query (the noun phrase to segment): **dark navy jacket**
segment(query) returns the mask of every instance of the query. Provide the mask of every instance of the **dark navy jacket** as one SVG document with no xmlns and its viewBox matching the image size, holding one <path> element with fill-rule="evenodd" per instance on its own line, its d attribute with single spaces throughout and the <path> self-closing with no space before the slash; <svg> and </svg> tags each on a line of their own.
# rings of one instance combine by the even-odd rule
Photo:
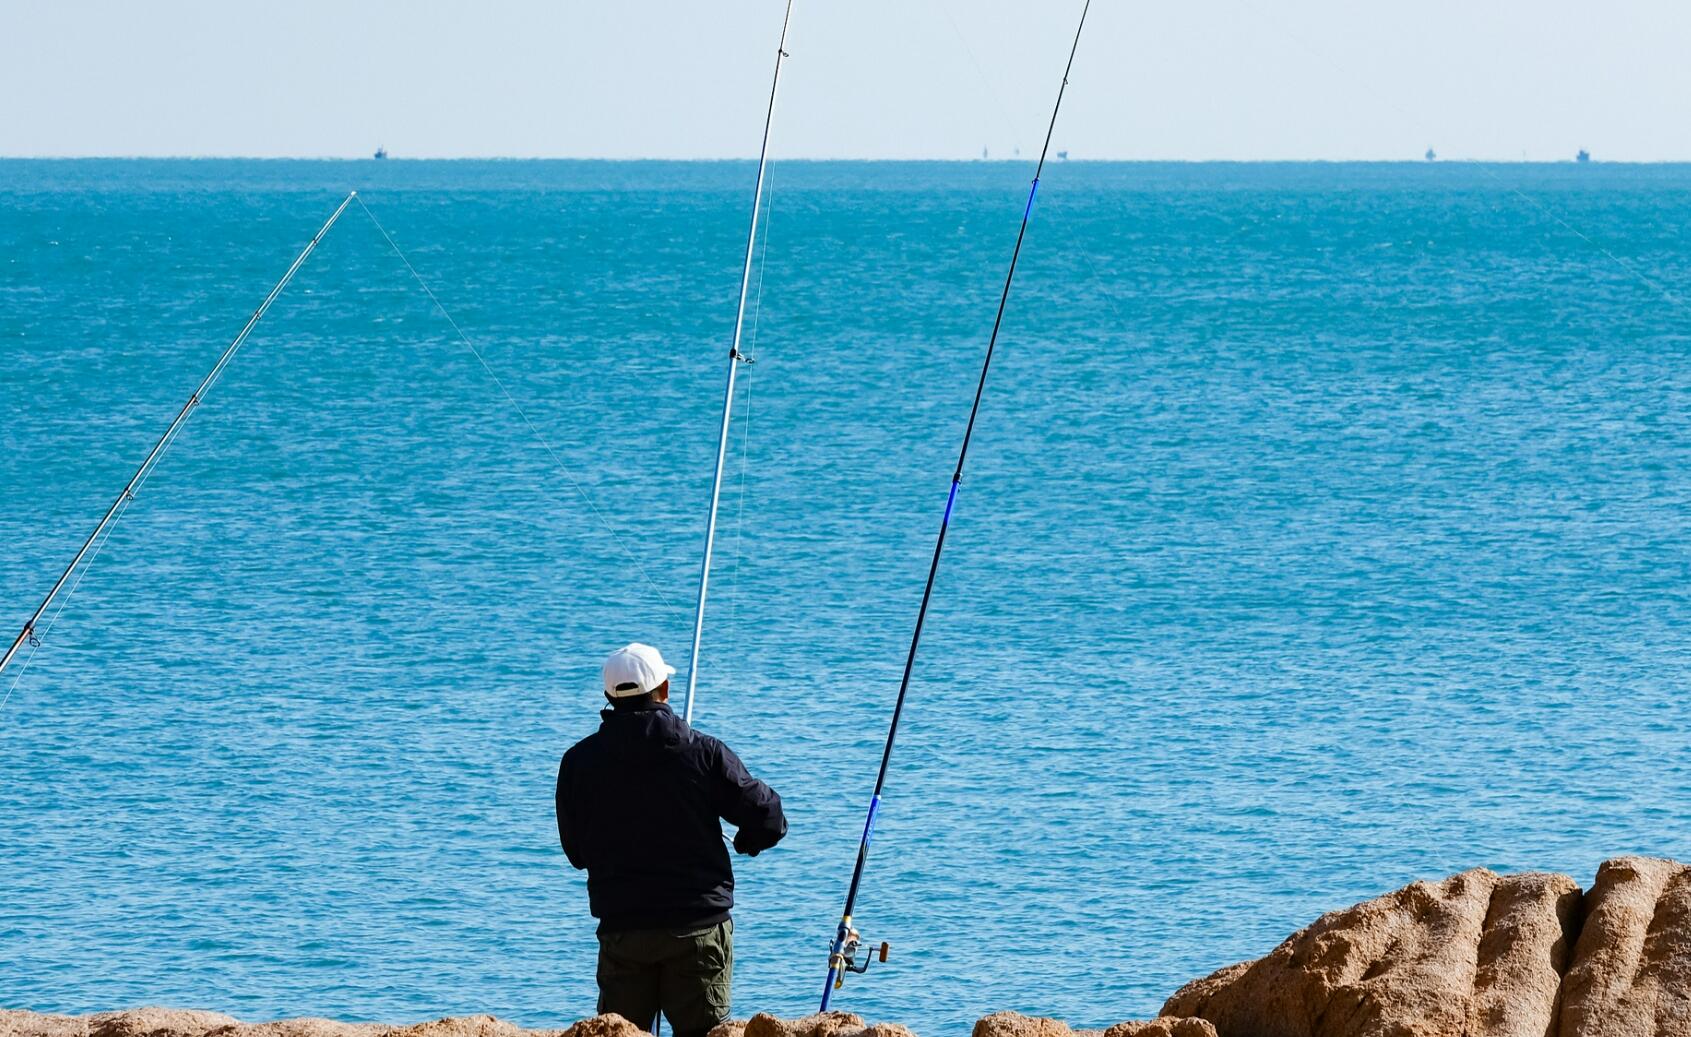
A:
<svg viewBox="0 0 1691 1037">
<path fill-rule="evenodd" d="M 556 789 L 557 822 L 563 849 L 573 867 L 587 870 L 590 907 L 603 932 L 713 925 L 728 918 L 733 904 L 734 877 L 718 819 L 736 826 L 735 850 L 753 855 L 775 845 L 788 830 L 778 794 L 753 776 L 721 741 L 693 730 L 666 705 L 646 700 L 603 711 L 601 728 L 568 750 L 561 760 Z"/>
</svg>

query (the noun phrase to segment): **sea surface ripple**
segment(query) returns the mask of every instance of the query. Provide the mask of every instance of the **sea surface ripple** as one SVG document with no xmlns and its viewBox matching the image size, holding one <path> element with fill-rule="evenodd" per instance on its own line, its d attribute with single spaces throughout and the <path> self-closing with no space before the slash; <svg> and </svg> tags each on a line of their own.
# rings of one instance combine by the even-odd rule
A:
<svg viewBox="0 0 1691 1037">
<path fill-rule="evenodd" d="M 857 921 L 894 959 L 847 986 L 841 1006 L 939 1037 L 1006 1007 L 1097 1025 L 1149 1014 L 1183 981 L 1266 950 L 1326 909 L 1467 866 L 1590 873 L 1607 854 L 1691 855 L 1685 708 L 1691 580 L 1691 167 L 1057 164 L 1046 172 L 927 628 Z M 358 188 L 568 468 L 560 471 L 356 206 L 325 238 L 147 484 L 0 715 L 0 1000 L 13 1007 L 75 1012 L 162 1001 L 258 1018 L 305 1014 L 394 1021 L 483 1010 L 539 1027 L 592 1012 L 594 936 L 582 882 L 557 849 L 550 796 L 559 753 L 597 724 L 599 659 L 631 638 L 659 643 L 683 667 L 751 180 L 750 163 L 9 161 L 0 163 L 0 600 L 9 639 L 220 349 L 340 198 Z M 784 794 L 792 837 L 740 868 L 736 1008 L 803 1015 L 815 1002 L 963 424 L 1031 170 L 1026 164 L 777 163 L 726 485 L 698 717 Z"/>
</svg>

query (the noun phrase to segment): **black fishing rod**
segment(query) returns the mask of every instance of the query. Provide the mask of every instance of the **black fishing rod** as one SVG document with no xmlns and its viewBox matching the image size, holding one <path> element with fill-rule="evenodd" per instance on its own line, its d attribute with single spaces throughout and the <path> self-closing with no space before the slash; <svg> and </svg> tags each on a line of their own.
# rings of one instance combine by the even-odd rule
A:
<svg viewBox="0 0 1691 1037">
<path fill-rule="evenodd" d="M 53 602 L 59 597 L 90 551 L 131 501 L 189 416 L 200 403 L 268 310 L 325 235 L 357 195 L 351 191 L 298 254 L 237 335 L 224 350 L 161 436 L 23 627 L 0 660 L 1 673 L 24 646 L 39 647 L 38 624 Z"/>
<path fill-rule="evenodd" d="M 940 525 L 902 677 L 841 918 L 829 955 L 828 977 L 821 1001 L 821 1011 L 828 1011 L 833 992 L 842 986 L 847 972 L 866 972 L 870 964 L 867 956 L 860 964 L 856 957 L 862 937 L 853 926 L 853 913 L 865 868 L 921 636 L 976 421 L 1034 203 L 1090 2 L 1085 1 L 1032 183 L 1004 284 Z M 883 963 L 887 958 L 888 945 L 881 943 L 878 956 Z"/>
</svg>

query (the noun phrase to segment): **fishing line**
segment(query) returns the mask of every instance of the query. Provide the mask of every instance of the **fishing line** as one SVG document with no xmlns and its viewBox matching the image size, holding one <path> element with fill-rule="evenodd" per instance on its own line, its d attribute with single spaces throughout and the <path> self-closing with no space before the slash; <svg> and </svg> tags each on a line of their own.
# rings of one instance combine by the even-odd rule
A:
<svg viewBox="0 0 1691 1037">
<path fill-rule="evenodd" d="M 740 598 L 740 573 L 750 450 L 750 436 L 752 421 L 752 369 L 748 369 L 744 379 L 745 389 L 744 394 L 738 492 L 728 621 L 726 625 L 728 636 L 732 639 L 737 628 L 738 605 Z M 771 172 L 767 193 L 769 200 L 765 213 L 750 345 L 754 358 L 757 350 L 765 269 L 769 247 L 769 231 L 773 208 L 773 176 Z M 738 678 L 740 672 L 736 669 L 732 675 Z"/>
<path fill-rule="evenodd" d="M 968 42 L 945 0 L 939 0 L 939 6 L 964 50 L 1010 133 L 1010 140 L 1014 153 L 1019 154 L 1019 145 L 1021 134 L 1010 117 L 1006 106 L 999 95 L 995 86 L 986 74 L 973 49 Z"/>
<path fill-rule="evenodd" d="M 463 344 L 475 358 L 538 443 L 550 457 L 557 469 L 566 479 L 666 608 L 673 610 L 677 608 L 665 595 L 636 555 L 572 474 L 561 458 L 458 323 L 381 222 L 360 197 L 358 204 Z"/>
<path fill-rule="evenodd" d="M 731 590 L 728 622 L 726 626 L 729 637 L 733 638 L 737 625 L 738 606 L 740 597 L 740 573 L 745 506 L 747 491 L 747 473 L 750 451 L 750 436 L 752 417 L 752 378 L 749 371 L 745 380 L 745 396 L 743 406 L 741 455 L 733 564 L 731 570 Z M 737 670 L 733 676 L 740 676 Z"/>
<path fill-rule="evenodd" d="M 941 560 L 946 537 L 1013 282 L 1054 131 L 1090 4 L 1087 0 L 1083 6 L 1029 192 L 995 316 L 933 552 L 898 691 L 844 906 L 829 956 L 827 980 L 821 1001 L 821 1011 L 827 1011 L 834 991 L 843 985 L 846 972 L 866 972 L 870 964 L 866 958 L 860 965 L 856 959 L 861 937 L 853 925 L 853 912 L 862 881 L 899 726 L 903 714 L 919 644 Z M 881 944 L 879 960 L 886 961 L 887 945 Z"/>
<path fill-rule="evenodd" d="M 769 245 L 769 237 L 775 191 L 773 182 L 774 174 L 772 169 L 767 175 L 768 185 L 765 191 L 767 202 L 764 207 L 763 228 L 761 239 L 758 275 L 753 307 L 753 317 L 750 346 L 755 355 L 760 327 L 761 305 Z"/>
<path fill-rule="evenodd" d="M 0 711 L 2 711 L 32 665 L 34 659 L 47 640 L 59 619 L 111 539 L 111 527 L 106 532 L 83 563 L 76 578 L 67 589 L 43 628 L 28 640 L 29 649 L 8 688 L 4 697 L 0 697 Z M 128 503 L 134 501 L 132 496 L 118 512 L 119 518 L 127 509 Z"/>
</svg>

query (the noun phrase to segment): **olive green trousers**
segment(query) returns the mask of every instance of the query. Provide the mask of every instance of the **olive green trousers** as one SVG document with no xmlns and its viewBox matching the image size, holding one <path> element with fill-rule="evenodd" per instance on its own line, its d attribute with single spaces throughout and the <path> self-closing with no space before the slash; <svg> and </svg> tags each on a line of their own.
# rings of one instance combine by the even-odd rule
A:
<svg viewBox="0 0 1691 1037">
<path fill-rule="evenodd" d="M 597 972 L 600 1013 L 617 1013 L 651 1033 L 660 1009 L 676 1037 L 705 1037 L 709 1030 L 729 1017 L 733 957 L 732 920 L 698 930 L 647 930 L 601 933 Z"/>
</svg>

